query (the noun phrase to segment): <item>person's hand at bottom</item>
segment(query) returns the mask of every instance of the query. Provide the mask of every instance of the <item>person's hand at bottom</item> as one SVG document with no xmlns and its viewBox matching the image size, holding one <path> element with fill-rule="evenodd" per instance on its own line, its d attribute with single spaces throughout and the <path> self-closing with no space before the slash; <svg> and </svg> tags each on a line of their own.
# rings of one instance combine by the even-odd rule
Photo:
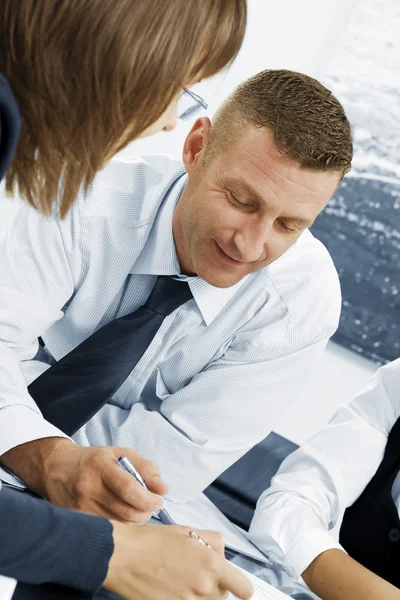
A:
<svg viewBox="0 0 400 600">
<path fill-rule="evenodd" d="M 114 553 L 111 558 L 104 587 L 128 600 L 194 600 L 198 599 L 219 600 L 226 598 L 228 592 L 232 592 L 238 599 L 247 600 L 253 595 L 253 586 L 249 580 L 224 558 L 224 544 L 222 536 L 218 532 L 202 531 L 195 532 L 212 548 L 203 545 L 189 535 L 191 528 L 176 526 L 146 525 L 139 526 L 113 522 Z"/>
</svg>

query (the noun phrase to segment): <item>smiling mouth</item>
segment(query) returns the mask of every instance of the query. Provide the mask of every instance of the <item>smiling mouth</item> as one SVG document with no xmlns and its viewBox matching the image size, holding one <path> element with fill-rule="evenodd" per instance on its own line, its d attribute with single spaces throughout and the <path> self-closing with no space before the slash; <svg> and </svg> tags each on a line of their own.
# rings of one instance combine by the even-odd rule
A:
<svg viewBox="0 0 400 600">
<path fill-rule="evenodd" d="M 226 263 L 237 267 L 242 265 L 245 264 L 244 261 L 239 261 L 231 257 L 226 253 L 225 253 L 216 241 L 214 239 L 216 247 L 216 248 L 219 255 L 222 259 Z"/>
</svg>

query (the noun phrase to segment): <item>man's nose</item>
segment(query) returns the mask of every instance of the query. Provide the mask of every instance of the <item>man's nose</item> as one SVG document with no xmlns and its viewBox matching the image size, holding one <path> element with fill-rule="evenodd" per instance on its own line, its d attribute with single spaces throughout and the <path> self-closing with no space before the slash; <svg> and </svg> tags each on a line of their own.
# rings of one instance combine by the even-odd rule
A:
<svg viewBox="0 0 400 600">
<path fill-rule="evenodd" d="M 254 223 L 249 226 L 247 226 L 236 233 L 234 241 L 240 253 L 241 260 L 247 262 L 253 262 L 266 259 L 267 255 L 267 241 L 269 225 L 262 223 Z"/>
</svg>

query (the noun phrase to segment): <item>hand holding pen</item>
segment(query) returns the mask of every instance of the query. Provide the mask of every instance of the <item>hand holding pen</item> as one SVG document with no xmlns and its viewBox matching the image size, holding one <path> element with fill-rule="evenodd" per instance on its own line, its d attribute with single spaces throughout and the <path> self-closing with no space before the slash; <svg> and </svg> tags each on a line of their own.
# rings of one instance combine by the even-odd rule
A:
<svg viewBox="0 0 400 600">
<path fill-rule="evenodd" d="M 126 471 L 132 475 L 145 489 L 148 489 L 146 484 L 140 474 L 131 463 L 128 458 L 122 455 L 118 458 L 118 462 L 121 467 Z M 163 507 L 153 513 L 157 517 L 165 524 L 170 525 L 174 525 L 175 523 L 166 510 Z"/>
<path fill-rule="evenodd" d="M 13 454 L 5 458 L 6 452 L 2 457 L 7 467 L 19 475 L 29 487 L 52 503 L 64 508 L 69 508 L 120 521 L 135 523 L 144 523 L 149 519 L 153 511 L 162 507 L 162 497 L 167 491 L 167 487 L 160 476 L 157 466 L 132 449 L 117 447 L 83 447 L 67 439 L 61 438 L 45 438 L 31 441 L 34 450 L 29 460 L 24 464 L 22 446 L 11 449 Z M 144 488 L 131 476 L 116 466 L 118 458 L 123 453 L 140 473 L 148 488 Z M 22 460 L 24 467 L 20 470 L 16 469 Z"/>
<path fill-rule="evenodd" d="M 162 565 L 161 569 L 155 569 L 156 573 L 168 574 L 162 577 L 161 588 L 157 590 L 157 580 L 151 584 L 155 596 L 171 597 L 171 592 L 165 588 L 172 585 L 174 590 L 179 590 L 179 597 L 186 597 L 184 591 L 189 585 L 190 591 L 189 596 L 195 598 L 202 597 L 225 598 L 229 590 L 237 598 L 248 600 L 253 596 L 253 586 L 249 580 L 224 558 L 224 546 L 223 537 L 216 532 L 206 531 L 196 532 L 187 527 L 176 526 L 165 508 L 161 508 L 156 513 L 164 524 L 174 525 L 166 529 L 161 526 L 141 527 L 135 533 L 135 542 L 141 534 L 146 534 L 154 537 L 154 544 L 150 554 L 152 560 L 159 559 Z M 117 459 L 121 467 L 135 478 L 142 487 L 148 489 L 140 473 L 132 464 L 128 458 L 122 455 Z M 165 564 L 169 561 L 174 561 L 178 559 L 179 568 L 174 577 Z M 145 545 L 141 542 L 139 555 L 142 559 L 145 552 Z M 188 581 L 178 581 L 182 574 Z M 165 537 L 166 554 L 164 551 L 163 537 Z M 150 576 L 146 567 L 146 581 Z M 149 565 L 149 561 L 145 556 L 145 564 Z M 113 526 L 119 527 L 118 523 Z"/>
</svg>

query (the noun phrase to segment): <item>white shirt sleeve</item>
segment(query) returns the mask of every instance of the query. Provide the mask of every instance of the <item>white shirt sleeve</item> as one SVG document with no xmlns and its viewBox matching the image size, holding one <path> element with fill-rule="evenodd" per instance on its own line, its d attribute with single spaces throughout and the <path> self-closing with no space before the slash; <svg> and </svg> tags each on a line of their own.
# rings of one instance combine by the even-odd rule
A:
<svg viewBox="0 0 400 600">
<path fill-rule="evenodd" d="M 251 537 L 275 561 L 281 564 L 292 578 L 297 579 L 319 554 L 329 549 L 342 548 L 331 531 L 346 508 L 355 502 L 375 473 L 382 459 L 390 430 L 400 415 L 400 358 L 394 362 L 380 369 L 368 385 L 348 406 L 342 405 L 324 428 L 283 462 L 269 489 L 260 497 L 250 529 Z"/>
<path fill-rule="evenodd" d="M 72 210 L 67 218 L 61 222 L 55 217 L 46 217 L 34 209 L 23 205 L 15 217 L 2 244 L 0 257 L 0 454 L 22 443 L 45 437 L 56 436 L 66 437 L 61 431 L 43 419 L 37 406 L 28 392 L 23 370 L 24 361 L 28 361 L 34 357 L 38 348 L 38 338 L 50 325 L 63 316 L 62 308 L 74 292 L 75 278 L 79 275 L 79 244 L 73 244 L 77 234 L 76 227 L 77 214 Z M 46 367 L 35 369 L 37 374 Z"/>
</svg>

